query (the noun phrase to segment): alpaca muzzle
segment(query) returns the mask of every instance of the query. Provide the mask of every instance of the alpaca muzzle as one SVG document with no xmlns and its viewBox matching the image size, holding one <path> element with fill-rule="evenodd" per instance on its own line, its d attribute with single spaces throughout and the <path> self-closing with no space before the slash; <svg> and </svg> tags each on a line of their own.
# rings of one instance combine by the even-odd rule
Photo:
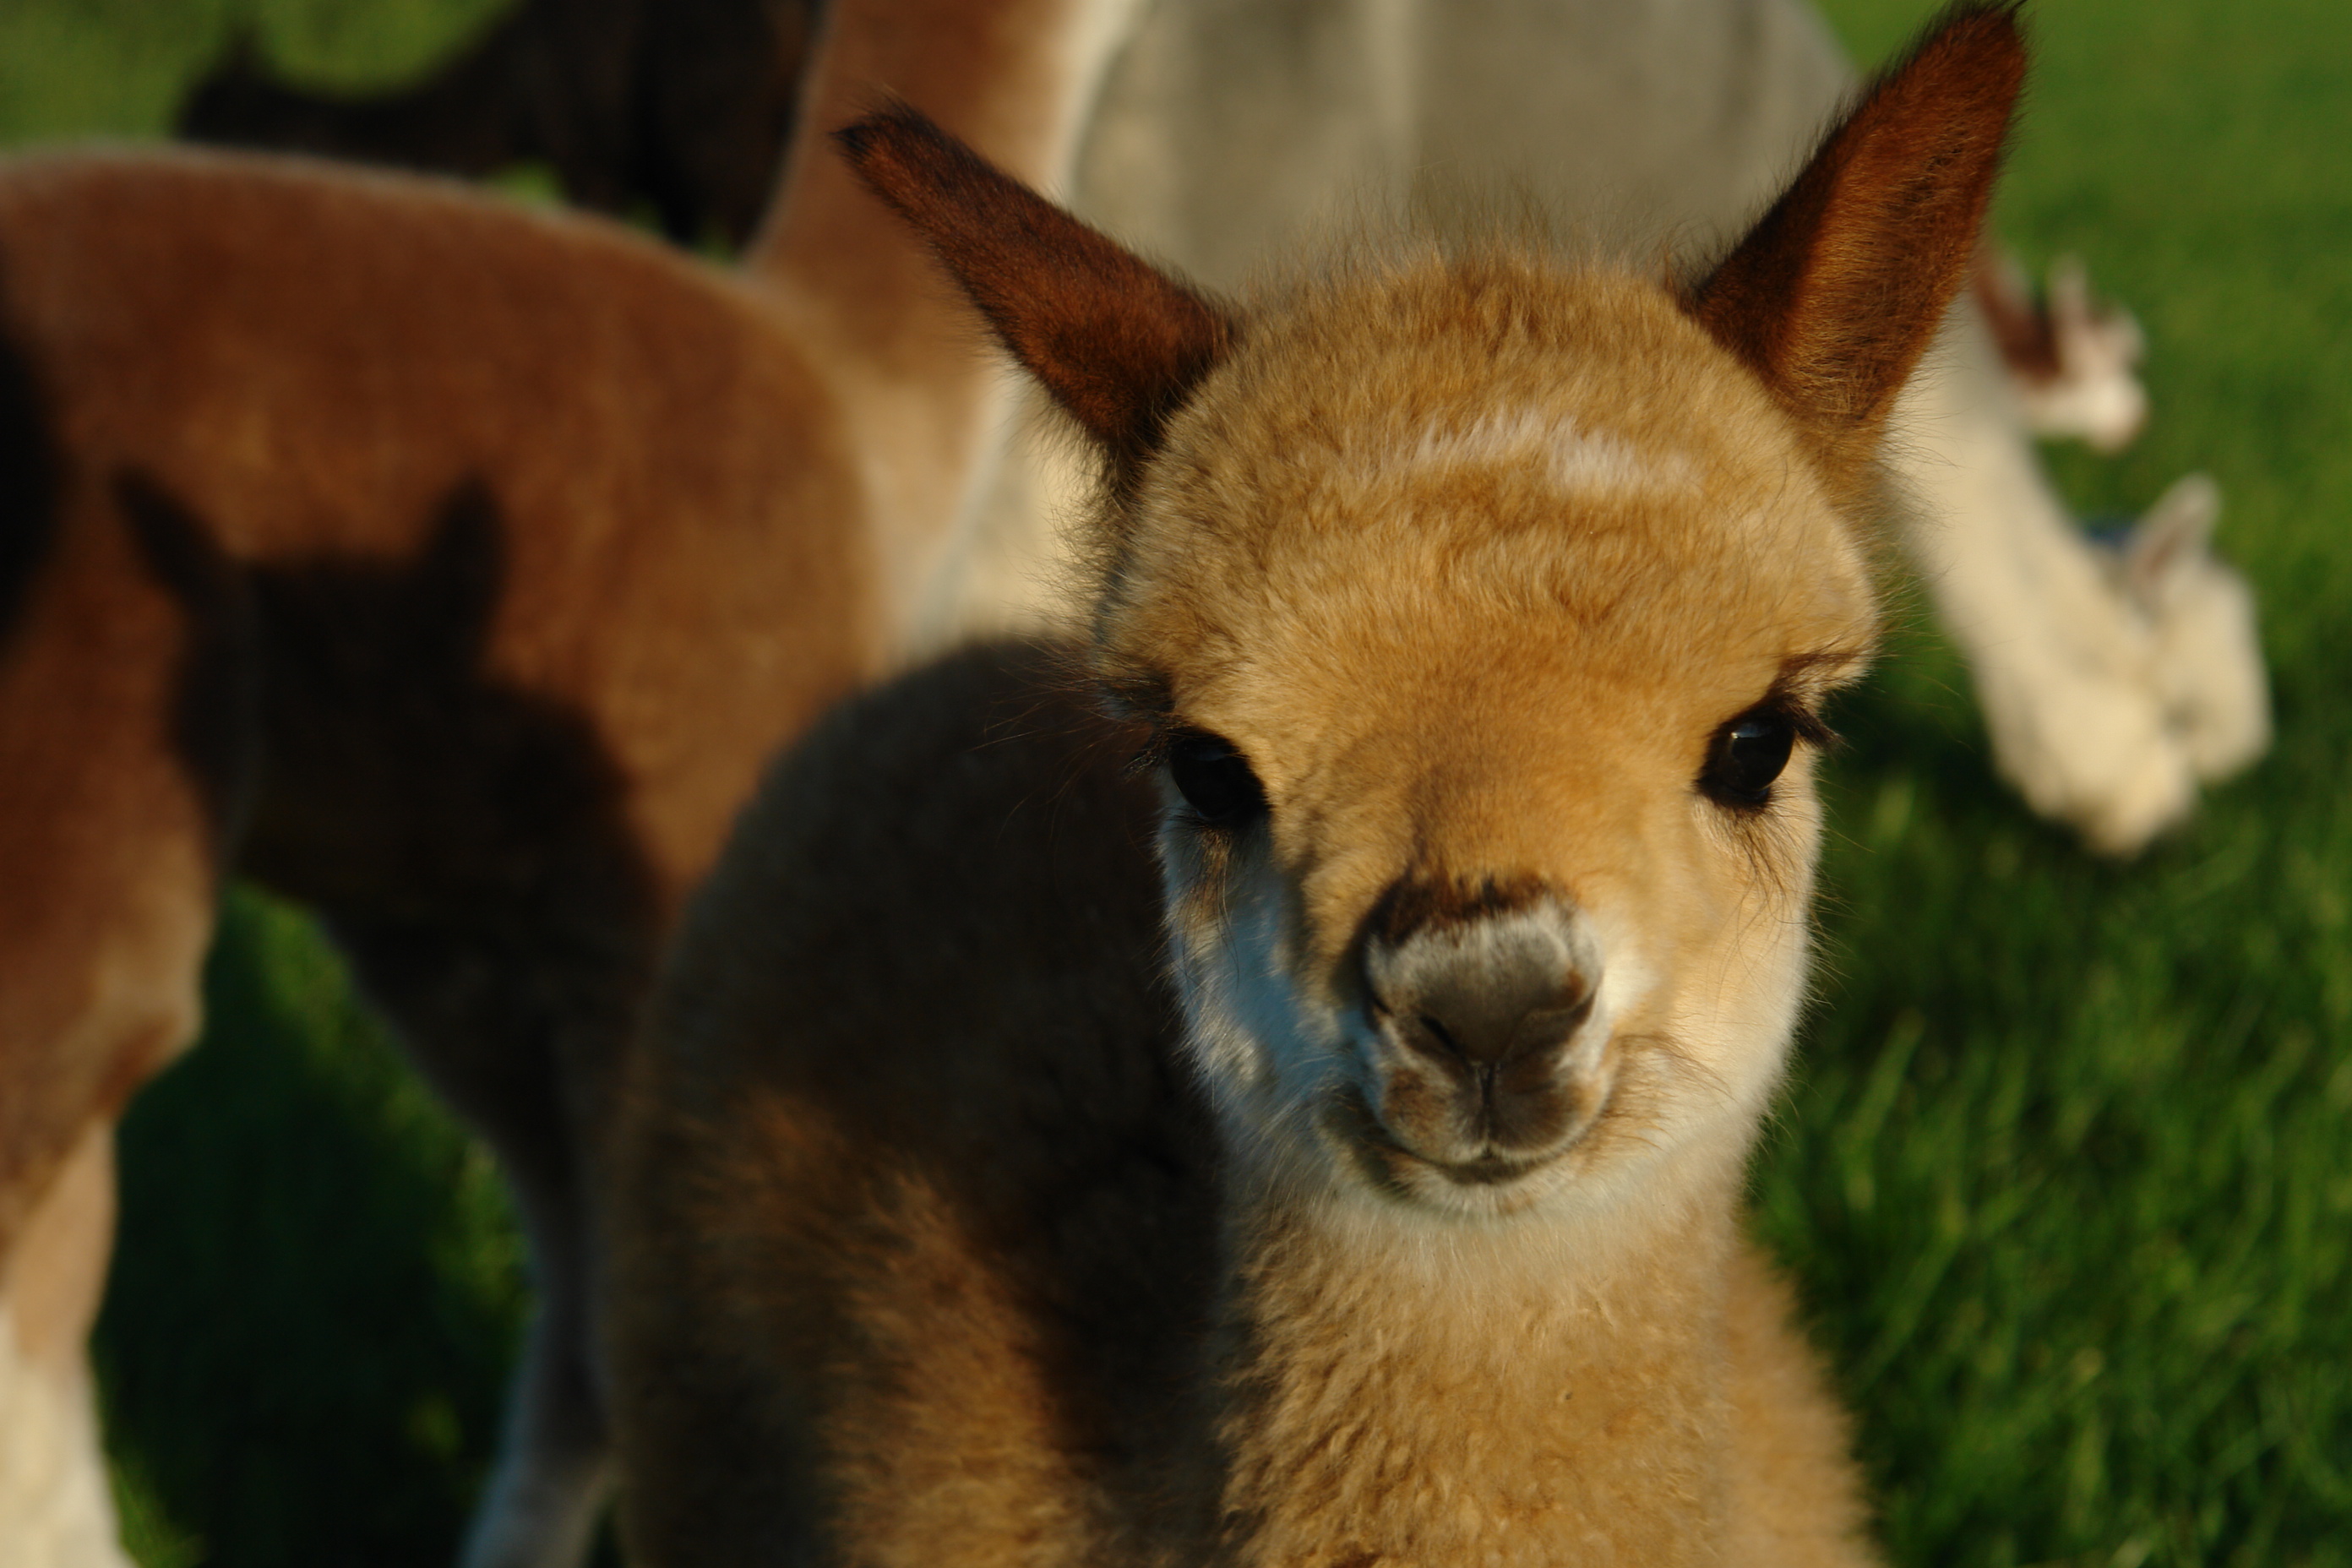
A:
<svg viewBox="0 0 2352 1568">
<path fill-rule="evenodd" d="M 1385 1086 L 1378 1097 L 1378 1120 L 1405 1151 L 1439 1165 L 1483 1173 L 1539 1161 L 1566 1144 L 1598 1109 L 1591 1081 L 1604 1030 L 1592 1026 L 1601 969 L 1597 945 L 1568 902 L 1544 889 L 1499 894 L 1489 882 L 1467 901 L 1433 899 L 1412 891 L 1391 899 L 1364 942 L 1366 1016 L 1382 1049 Z"/>
</svg>

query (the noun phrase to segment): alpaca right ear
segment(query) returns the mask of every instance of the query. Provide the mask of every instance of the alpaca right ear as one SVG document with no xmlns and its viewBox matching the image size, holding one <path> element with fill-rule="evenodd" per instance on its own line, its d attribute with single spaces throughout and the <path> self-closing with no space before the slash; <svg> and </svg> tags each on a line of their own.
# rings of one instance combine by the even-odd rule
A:
<svg viewBox="0 0 2352 1568">
<path fill-rule="evenodd" d="M 2026 62 L 2013 8 L 2006 5 L 1958 12 L 1872 87 L 1749 234 L 1685 300 L 1688 312 L 1755 372 L 1807 435 L 1832 487 L 1851 497 L 1864 485 L 1881 423 L 1968 274 Z"/>
<path fill-rule="evenodd" d="M 1166 421 L 1227 349 L 1234 331 L 1228 319 L 1209 302 L 996 168 L 910 108 L 898 106 L 836 131 L 834 138 L 860 178 L 924 236 L 1009 350 L 1110 456 L 1118 479 L 1129 479 L 1157 447 Z"/>
</svg>

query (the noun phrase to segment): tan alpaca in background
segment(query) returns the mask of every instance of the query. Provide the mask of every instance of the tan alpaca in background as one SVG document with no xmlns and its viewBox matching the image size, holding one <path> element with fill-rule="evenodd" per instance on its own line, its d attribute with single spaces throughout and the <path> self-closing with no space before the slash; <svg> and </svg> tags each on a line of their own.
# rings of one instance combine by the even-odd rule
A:
<svg viewBox="0 0 2352 1568">
<path fill-rule="evenodd" d="M 1297 276 L 1236 314 L 1160 274 L 900 110 L 844 133 L 862 174 L 929 237 L 1003 341 L 1105 456 L 1090 637 L 1082 648 L 977 652 L 848 706 L 772 776 L 688 917 L 655 1008 L 616 1203 L 614 1342 L 626 1537 L 647 1563 L 1853 1564 L 1869 1559 L 1840 1418 L 1741 1226 L 1742 1181 L 1803 999 L 1823 701 L 1861 670 L 1875 640 L 1874 452 L 1888 409 L 1966 276 L 2023 58 L 2007 10 L 1964 12 L 1869 96 L 1737 249 L 1689 284 L 1496 242 L 1375 249 Z"/>
<path fill-rule="evenodd" d="M 112 1235 L 112 1129 L 129 1096 L 195 1034 L 199 973 L 222 878 L 243 873 L 319 910 L 433 1081 L 498 1152 L 530 1233 L 540 1304 L 469 1563 L 566 1564 L 582 1555 L 604 1489 L 604 1414 L 585 1292 L 593 1260 L 584 1167 L 657 945 L 770 752 L 892 658 L 906 601 L 957 515 L 999 383 L 926 256 L 829 155 L 788 167 L 785 199 L 739 279 L 599 223 L 531 213 L 453 186 L 277 159 L 121 150 L 29 157 L 0 164 L 0 1562 L 16 1568 L 121 1564 L 84 1359 Z M 829 125 L 859 111 L 879 80 L 913 93 L 1032 179 L 1060 172 L 1120 8 L 1080 0 L 843 0 L 810 98 Z"/>
<path fill-rule="evenodd" d="M 1851 90 L 1850 71 L 1821 18 L 1801 0 L 1164 0 L 1146 7 L 1104 85 L 1072 184 L 1074 210 L 1212 287 L 1240 288 L 1258 267 L 1366 207 L 1452 203 L 1462 189 L 1505 206 L 1533 201 L 1580 239 L 1696 257 L 1739 233 Z M 1906 500 L 1901 532 L 1939 618 L 1969 660 L 1998 763 L 2037 811 L 2074 825 L 2097 849 L 2128 854 L 2192 810 L 2199 781 L 2236 772 L 2267 745 L 2270 706 L 2250 595 L 2204 544 L 2141 552 L 2168 562 L 2168 576 L 2145 593 L 2117 580 L 2053 489 L 2030 441 L 2035 427 L 2057 420 L 2113 439 L 2136 426 L 2144 400 L 2127 365 L 2137 345 L 2129 320 L 2094 311 L 2078 272 L 2055 272 L 2046 316 L 1989 267 L 1976 279 L 1996 332 L 1965 304 L 1892 423 L 1888 458 Z M 1059 605 L 1065 579 L 1052 531 L 1083 510 L 1084 466 L 1034 433 L 1018 441 L 926 621 L 936 643 L 974 627 L 1033 626 Z M 2206 700 L 2183 707 L 2173 693 L 2193 684 Z"/>
</svg>

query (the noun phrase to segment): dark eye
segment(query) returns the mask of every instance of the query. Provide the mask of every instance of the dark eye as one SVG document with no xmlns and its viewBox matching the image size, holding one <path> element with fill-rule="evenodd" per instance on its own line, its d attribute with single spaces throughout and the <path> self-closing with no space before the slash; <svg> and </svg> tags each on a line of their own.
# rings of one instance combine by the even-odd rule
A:
<svg viewBox="0 0 2352 1568">
<path fill-rule="evenodd" d="M 1266 811 L 1264 790 L 1245 758 L 1225 740 L 1213 734 L 1192 731 L 1175 737 L 1167 747 L 1166 761 L 1171 781 L 1203 826 L 1223 828 L 1243 827 Z"/>
<path fill-rule="evenodd" d="M 1760 707 L 1734 719 L 1716 733 L 1700 783 L 1703 791 L 1722 805 L 1738 808 L 1759 808 L 1769 801 L 1770 786 L 1787 767 L 1796 737 L 1797 726 L 1789 715 L 1772 709 Z"/>
</svg>

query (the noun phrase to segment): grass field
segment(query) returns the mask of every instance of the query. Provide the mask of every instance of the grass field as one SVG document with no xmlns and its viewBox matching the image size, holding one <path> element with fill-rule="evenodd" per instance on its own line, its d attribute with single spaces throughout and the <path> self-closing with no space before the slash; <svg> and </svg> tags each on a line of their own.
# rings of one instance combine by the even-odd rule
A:
<svg viewBox="0 0 2352 1568">
<path fill-rule="evenodd" d="M 2123 459 L 2052 455 L 2070 496 L 2086 513 L 2134 510 L 2187 468 L 2213 470 L 2230 500 L 2221 538 L 2263 594 L 2280 723 L 2274 755 L 2214 797 L 2197 826 L 2130 867 L 2098 864 L 2029 816 L 1990 775 L 1958 662 L 1921 630 L 1841 718 L 1826 979 L 1796 1084 L 1755 1180 L 1763 1231 L 1791 1266 L 1855 1411 L 1892 1556 L 1906 1565 L 2352 1564 L 2352 14 L 2336 0 L 2053 0 L 2035 13 L 2040 51 L 2030 119 L 2000 210 L 2005 235 L 2032 258 L 2074 249 L 2148 327 L 2156 421 Z M 492 1437 L 499 1377 L 527 1303 L 518 1245 L 484 1158 L 453 1130 L 348 998 L 332 958 L 297 915 L 239 892 L 212 966 L 207 1039 L 138 1102 L 126 1131 L 124 1241 L 99 1343 L 122 1497 L 141 1561 L 150 1566 L 429 1563 L 445 1557 Z M 0 139 L 157 129 L 173 89 L 241 16 L 302 68 L 351 82 L 421 68 L 496 0 L 7 0 L 0 8 Z M 1919 19 L 1910 0 L 1832 0 L 1831 14 L 1861 58 L 1881 56 Z"/>
</svg>

